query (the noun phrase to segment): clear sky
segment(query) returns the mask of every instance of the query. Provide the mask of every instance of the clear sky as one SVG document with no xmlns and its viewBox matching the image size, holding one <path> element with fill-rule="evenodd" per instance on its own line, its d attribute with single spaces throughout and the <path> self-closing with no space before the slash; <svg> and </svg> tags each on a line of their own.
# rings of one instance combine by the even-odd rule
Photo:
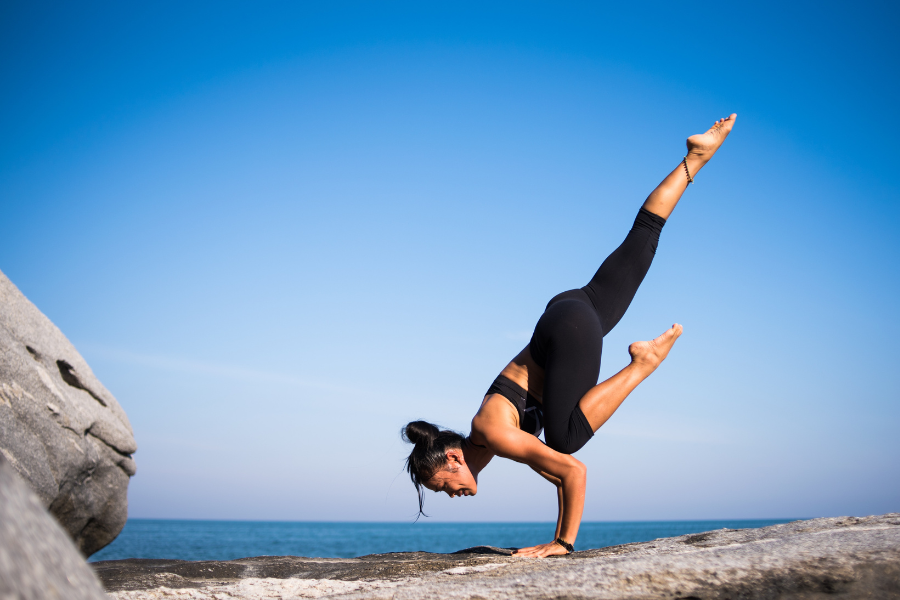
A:
<svg viewBox="0 0 900 600">
<path fill-rule="evenodd" d="M 779 2 L 763 3 L 222 3 L 1 3 L 0 8 L 0 268 L 76 345 L 131 418 L 139 448 L 129 496 L 132 517 L 329 520 L 412 520 L 415 494 L 402 468 L 408 448 L 398 437 L 402 424 L 420 417 L 464 432 L 494 376 L 526 343 L 547 299 L 583 284 L 624 236 L 642 200 L 684 154 L 684 139 L 734 111 L 740 116 L 731 138 L 690 188 L 663 232 L 656 260 L 627 315 L 604 342 L 603 378 L 627 364 L 627 344 L 656 336 L 677 320 L 686 329 L 669 358 L 577 456 L 590 468 L 586 520 L 691 519 L 860 515 L 900 510 L 900 318 L 900 190 L 897 183 L 900 91 L 899 15 L 895 2 Z M 475 498 L 427 497 L 426 510 L 438 520 L 554 520 L 555 491 L 528 468 L 498 459 L 483 472 Z"/>
</svg>

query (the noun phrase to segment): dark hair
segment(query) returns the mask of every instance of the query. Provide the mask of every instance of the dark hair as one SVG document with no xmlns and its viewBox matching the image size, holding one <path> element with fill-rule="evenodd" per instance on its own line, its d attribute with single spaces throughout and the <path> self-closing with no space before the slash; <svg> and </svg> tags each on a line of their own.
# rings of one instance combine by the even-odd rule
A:
<svg viewBox="0 0 900 600">
<path fill-rule="evenodd" d="M 451 449 L 461 449 L 465 437 L 458 433 L 450 430 L 441 430 L 434 425 L 423 421 L 414 421 L 407 424 L 401 431 L 401 435 L 404 440 L 415 445 L 406 461 L 406 468 L 417 491 L 419 504 L 419 515 L 426 515 L 423 510 L 424 498 L 424 488 L 422 484 L 427 481 L 447 463 L 446 452 Z"/>
</svg>

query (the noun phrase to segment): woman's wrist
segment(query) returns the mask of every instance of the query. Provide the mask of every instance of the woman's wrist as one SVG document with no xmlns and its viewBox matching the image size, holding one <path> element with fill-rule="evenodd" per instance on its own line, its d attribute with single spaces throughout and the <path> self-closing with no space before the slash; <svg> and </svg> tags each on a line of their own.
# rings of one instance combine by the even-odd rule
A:
<svg viewBox="0 0 900 600">
<path fill-rule="evenodd" d="M 561 537 L 557 537 L 555 543 L 562 547 L 569 553 L 574 552 L 574 545 L 568 542 Z"/>
</svg>

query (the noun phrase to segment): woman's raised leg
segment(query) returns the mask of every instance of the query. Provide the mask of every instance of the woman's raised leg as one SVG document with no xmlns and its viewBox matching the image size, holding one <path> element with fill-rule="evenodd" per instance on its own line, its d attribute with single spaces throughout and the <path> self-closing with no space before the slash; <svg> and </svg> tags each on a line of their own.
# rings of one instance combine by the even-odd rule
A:
<svg viewBox="0 0 900 600">
<path fill-rule="evenodd" d="M 638 384 L 651 374 L 666 357 L 683 329 L 681 325 L 676 324 L 655 339 L 647 342 L 637 342 L 628 347 L 633 361 L 617 374 L 593 387 L 581 398 L 578 405 L 594 432 L 606 422 Z M 594 286 L 595 281 L 602 281 L 602 271 L 632 273 L 649 268 L 647 257 L 632 252 L 616 257 L 626 249 L 627 238 L 625 243 L 609 257 L 587 288 L 597 287 L 598 297 L 611 298 L 608 308 L 594 300 L 598 310 L 604 322 L 604 335 L 616 324 L 636 291 L 637 285 L 624 286 L 627 290 L 612 290 L 619 292 L 610 295 L 610 284 L 618 285 L 628 281 L 623 277 L 613 277 L 607 273 L 605 286 Z M 719 120 L 705 133 L 692 136 L 687 140 L 688 155 L 684 161 L 692 178 L 706 164 L 722 144 L 734 125 L 736 113 L 727 118 Z M 642 206 L 644 210 L 664 219 L 668 218 L 688 185 L 684 164 L 680 163 L 649 196 Z M 629 260 L 633 263 L 630 269 L 625 269 L 621 262 Z M 626 301 L 624 292 L 632 290 Z M 607 262 L 613 263 L 607 268 Z"/>
<path fill-rule="evenodd" d="M 621 245 L 607 257 L 590 281 L 583 289 L 595 307 L 605 335 L 609 333 L 623 317 L 650 267 L 656 251 L 661 230 L 688 185 L 687 173 L 684 167 L 685 163 L 692 177 L 706 164 L 730 132 L 737 116 L 732 115 L 726 119 L 719 120 L 706 133 L 692 136 L 687 141 L 688 157 L 666 177 L 647 198 L 637 216 L 633 227 Z"/>
</svg>

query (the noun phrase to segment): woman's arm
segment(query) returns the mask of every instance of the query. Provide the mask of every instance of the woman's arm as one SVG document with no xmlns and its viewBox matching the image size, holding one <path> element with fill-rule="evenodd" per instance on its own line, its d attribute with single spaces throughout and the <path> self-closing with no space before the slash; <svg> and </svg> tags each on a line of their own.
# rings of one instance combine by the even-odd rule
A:
<svg viewBox="0 0 900 600">
<path fill-rule="evenodd" d="M 530 467 L 542 477 L 554 485 L 557 489 L 558 505 L 558 517 L 554 537 L 554 539 L 559 538 L 563 521 L 564 507 L 563 489 L 562 488 L 561 481 L 557 478 L 533 467 Z"/>
<path fill-rule="evenodd" d="M 560 502 L 556 536 L 573 545 L 579 529 L 584 504 L 586 481 L 586 468 L 581 462 L 569 455 L 562 454 L 551 449 L 535 437 L 518 429 L 496 426 L 478 427 L 493 453 L 515 461 L 527 464 L 552 482 L 551 477 L 559 481 L 558 496 Z M 516 555 L 531 557 L 543 557 L 567 552 L 554 540 L 549 543 L 529 548 L 520 549 Z M 478 425 L 474 420 L 472 425 Z"/>
<path fill-rule="evenodd" d="M 555 531 L 555 539 L 561 538 L 561 531 L 563 523 L 565 511 L 564 508 L 564 496 L 563 489 L 560 485 L 557 489 L 558 503 L 558 516 L 557 525 Z M 569 542 L 574 544 L 574 540 Z M 567 538 L 562 538 L 565 539 L 569 541 Z"/>
</svg>

